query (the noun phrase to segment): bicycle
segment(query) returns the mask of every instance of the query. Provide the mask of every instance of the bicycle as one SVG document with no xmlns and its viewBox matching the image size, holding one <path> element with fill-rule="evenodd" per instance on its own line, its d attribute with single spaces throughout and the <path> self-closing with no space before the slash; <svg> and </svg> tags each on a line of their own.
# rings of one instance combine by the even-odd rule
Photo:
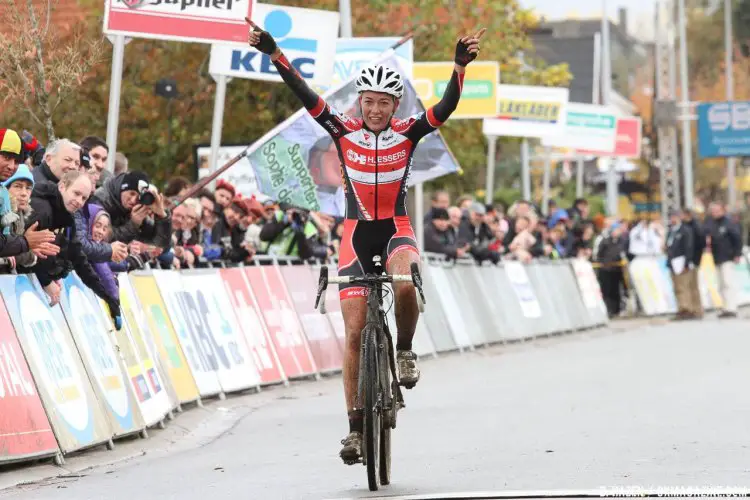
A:
<svg viewBox="0 0 750 500">
<path fill-rule="evenodd" d="M 419 266 L 412 262 L 410 275 L 389 275 L 384 272 L 362 276 L 348 276 L 329 278 L 327 266 L 321 267 L 315 308 L 325 315 L 325 300 L 320 301 L 321 296 L 327 288 L 328 284 L 355 284 L 368 288 L 366 323 L 361 335 L 360 364 L 358 383 L 358 406 L 363 408 L 363 439 L 362 462 L 367 468 L 368 484 L 370 491 L 378 491 L 379 484 L 390 485 L 391 458 L 391 430 L 396 428 L 397 411 L 405 406 L 396 370 L 393 342 L 383 306 L 384 284 L 403 282 L 412 282 L 417 292 L 417 301 L 420 313 L 424 311 L 425 302 Z M 373 259 L 376 269 L 382 269 L 380 257 L 376 255 Z"/>
</svg>

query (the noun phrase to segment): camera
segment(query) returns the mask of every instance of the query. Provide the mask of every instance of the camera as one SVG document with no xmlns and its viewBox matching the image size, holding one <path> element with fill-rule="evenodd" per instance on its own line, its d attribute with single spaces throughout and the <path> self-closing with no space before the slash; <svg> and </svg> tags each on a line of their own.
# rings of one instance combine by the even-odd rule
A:
<svg viewBox="0 0 750 500">
<path fill-rule="evenodd" d="M 80 150 L 80 166 L 86 169 L 86 170 L 90 170 L 91 168 L 90 160 L 91 160 L 89 151 L 86 147 L 81 147 Z"/>
<path fill-rule="evenodd" d="M 291 216 L 292 222 L 298 226 L 302 226 L 307 222 L 308 214 L 304 212 L 293 210 Z"/>
<path fill-rule="evenodd" d="M 139 188 L 139 196 L 138 203 L 145 206 L 150 206 L 156 201 L 156 197 L 150 189 L 149 191 L 150 185 L 145 185 L 144 187 L 142 184 Z"/>
</svg>

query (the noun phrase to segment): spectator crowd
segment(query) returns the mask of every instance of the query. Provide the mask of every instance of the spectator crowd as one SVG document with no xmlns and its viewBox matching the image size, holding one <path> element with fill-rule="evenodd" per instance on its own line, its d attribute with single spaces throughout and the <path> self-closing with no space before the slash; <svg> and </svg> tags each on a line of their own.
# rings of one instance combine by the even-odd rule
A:
<svg viewBox="0 0 750 500">
<path fill-rule="evenodd" d="M 0 128 L 0 273 L 35 273 L 53 305 L 60 300 L 61 279 L 74 269 L 85 283 L 108 304 L 115 321 L 119 316 L 119 292 L 116 274 L 151 267 L 178 269 L 249 263 L 263 255 L 325 260 L 337 256 L 343 229 L 343 219 L 238 194 L 233 185 L 219 179 L 212 190 L 194 188 L 189 180 L 174 176 L 161 192 L 142 171 L 130 170 L 126 156 L 117 152 L 113 174 L 106 169 L 110 149 L 102 139 L 89 135 L 76 143 L 62 137 L 43 147 L 30 133 Z M 734 286 L 729 264 L 740 259 L 743 238 L 747 245 L 750 228 L 750 213 L 728 216 L 720 203 L 713 203 L 704 223 L 688 211 L 672 213 L 669 229 L 658 222 L 643 220 L 631 225 L 599 215 L 591 217 L 588 200 L 578 199 L 567 209 L 550 200 L 545 217 L 530 201 L 518 200 L 509 207 L 482 204 L 470 196 L 459 197 L 453 205 L 447 191 L 435 191 L 424 219 L 424 250 L 451 259 L 472 259 L 480 263 L 512 259 L 527 263 L 535 259 L 581 258 L 594 262 L 610 316 L 621 312 L 622 295 L 627 289 L 623 264 L 641 255 L 667 254 L 680 303 L 679 318 L 697 318 L 703 314 L 697 289 L 697 271 L 704 248 L 711 248 L 724 289 L 731 291 Z M 725 310 L 726 315 L 737 314 L 730 299 Z"/>
</svg>

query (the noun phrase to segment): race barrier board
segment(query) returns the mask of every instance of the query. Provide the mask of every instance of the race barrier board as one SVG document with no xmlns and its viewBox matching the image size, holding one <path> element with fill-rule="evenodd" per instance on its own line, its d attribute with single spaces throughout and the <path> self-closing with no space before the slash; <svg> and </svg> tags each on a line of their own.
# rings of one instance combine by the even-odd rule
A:
<svg viewBox="0 0 750 500">
<path fill-rule="evenodd" d="M 17 336 L 37 386 L 42 403 L 61 451 L 67 453 L 111 441 L 112 433 L 103 409 L 94 391 L 59 306 L 49 307 L 46 296 L 35 277 L 24 275 L 14 276 L 0 276 L 0 290 Z"/>
<path fill-rule="evenodd" d="M 295 319 L 295 314 L 286 295 L 277 266 L 252 266 L 245 269 L 246 276 L 255 297 L 284 372 L 288 379 L 298 378 L 315 374 L 316 370 L 305 338 L 298 323 Z"/>
<path fill-rule="evenodd" d="M 261 384 L 271 384 L 286 381 L 285 376 L 274 347 L 261 316 L 260 310 L 249 286 L 243 269 L 221 269 L 220 273 L 239 325 L 243 332 L 243 336 L 261 379 Z"/>
<path fill-rule="evenodd" d="M 60 305 L 89 377 L 92 382 L 97 396 L 106 408 L 110 427 L 115 437 L 131 434 L 142 430 L 145 425 L 120 359 L 113 346 L 111 332 L 97 298 L 75 273 L 71 273 L 64 279 Z"/>
<path fill-rule="evenodd" d="M 27 362 L 23 354 L 4 301 L 0 298 L 0 463 L 31 459 L 57 455 L 59 451 L 56 440 L 38 393 Z M 0 277 L 0 281 L 15 279 L 11 277 Z"/>
<path fill-rule="evenodd" d="M 165 305 L 153 276 L 147 273 L 137 273 L 130 274 L 130 279 L 147 320 L 148 326 L 153 335 L 154 343 L 157 347 L 156 352 L 164 364 L 166 374 L 172 383 L 179 404 L 195 401 L 199 399 L 198 387 L 180 345 L 172 323 L 167 313 Z"/>
<path fill-rule="evenodd" d="M 115 334 L 119 348 L 125 364 L 129 379 L 146 426 L 152 426 L 163 421 L 164 417 L 179 403 L 176 396 L 174 401 L 170 400 L 167 384 L 171 387 L 171 383 L 166 376 L 160 359 L 153 348 L 153 335 L 149 327 L 129 279 L 126 274 L 120 274 L 118 278 L 124 326 L 120 331 L 115 330 Z"/>
</svg>

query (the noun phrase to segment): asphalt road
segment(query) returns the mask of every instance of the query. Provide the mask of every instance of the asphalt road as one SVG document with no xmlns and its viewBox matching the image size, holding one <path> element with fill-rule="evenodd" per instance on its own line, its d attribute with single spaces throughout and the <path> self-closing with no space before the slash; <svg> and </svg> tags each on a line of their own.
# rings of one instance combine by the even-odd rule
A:
<svg viewBox="0 0 750 500">
<path fill-rule="evenodd" d="M 498 347 L 462 355 L 450 355 L 422 363 L 423 379 L 415 390 L 406 393 L 407 408 L 399 414 L 399 425 L 394 435 L 392 486 L 381 489 L 377 495 L 405 495 L 473 491 L 593 489 L 633 486 L 750 486 L 750 319 L 680 323 L 629 323 L 618 331 L 601 331 Z M 343 498 L 376 496 L 368 491 L 364 466 L 343 466 L 336 455 L 347 428 L 339 377 L 323 381 L 298 383 L 289 389 L 275 389 L 268 404 L 238 412 L 234 425 L 200 445 L 138 458 L 112 466 L 96 468 L 76 476 L 0 491 L 2 499 L 201 499 L 262 499 Z"/>
</svg>

